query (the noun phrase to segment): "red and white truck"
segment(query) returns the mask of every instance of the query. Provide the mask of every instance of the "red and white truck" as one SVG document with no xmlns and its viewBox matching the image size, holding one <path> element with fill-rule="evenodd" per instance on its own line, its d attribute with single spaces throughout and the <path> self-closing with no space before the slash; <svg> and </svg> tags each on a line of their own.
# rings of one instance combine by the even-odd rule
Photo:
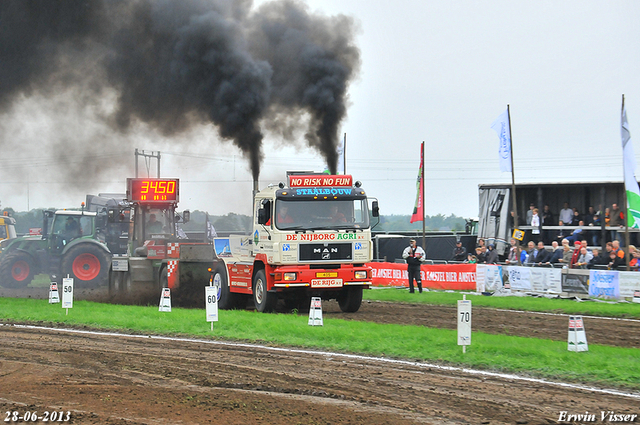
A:
<svg viewBox="0 0 640 425">
<path fill-rule="evenodd" d="M 372 260 L 373 250 L 371 239 L 370 216 L 378 217 L 378 201 L 373 201 L 370 215 L 367 197 L 359 182 L 354 182 L 351 175 L 304 174 L 288 173 L 288 184 L 271 185 L 255 194 L 253 209 L 253 233 L 246 236 L 230 235 L 228 248 L 218 254 L 217 264 L 212 269 L 213 283 L 219 287 L 219 306 L 224 309 L 243 308 L 251 296 L 257 310 L 261 312 L 274 311 L 278 299 L 282 298 L 288 308 L 308 309 L 311 296 L 319 296 L 325 299 L 337 299 L 343 312 L 356 312 L 361 305 L 363 289 L 371 287 L 372 270 L 367 264 Z"/>
</svg>

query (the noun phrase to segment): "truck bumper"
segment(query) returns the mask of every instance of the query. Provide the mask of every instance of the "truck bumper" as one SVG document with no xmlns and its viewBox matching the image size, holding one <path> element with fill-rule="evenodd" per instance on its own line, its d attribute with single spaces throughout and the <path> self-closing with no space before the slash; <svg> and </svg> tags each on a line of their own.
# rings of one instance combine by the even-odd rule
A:
<svg viewBox="0 0 640 425">
<path fill-rule="evenodd" d="M 339 290 L 348 286 L 363 286 L 367 287 L 371 285 L 372 271 L 370 267 L 364 266 L 341 265 L 341 268 L 312 268 L 308 266 L 281 266 L 273 268 L 270 274 L 273 279 L 273 288 L 277 290 L 283 290 L 289 288 L 295 288 L 306 287 L 312 290 Z"/>
</svg>

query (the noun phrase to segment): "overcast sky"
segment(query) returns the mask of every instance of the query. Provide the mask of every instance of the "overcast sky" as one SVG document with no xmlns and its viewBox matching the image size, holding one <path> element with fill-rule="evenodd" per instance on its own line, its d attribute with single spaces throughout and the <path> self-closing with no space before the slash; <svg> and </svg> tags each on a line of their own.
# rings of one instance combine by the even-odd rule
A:
<svg viewBox="0 0 640 425">
<path fill-rule="evenodd" d="M 497 135 L 489 126 L 510 104 L 516 182 L 622 181 L 622 154 L 620 134 L 621 96 L 625 94 L 629 124 L 637 158 L 640 151 L 640 1 L 453 1 L 307 0 L 310 9 L 324 14 L 353 16 L 359 28 L 356 38 L 362 61 L 359 77 L 350 84 L 348 115 L 339 132 L 347 134 L 347 173 L 361 181 L 369 196 L 378 197 L 382 214 L 410 214 L 413 209 L 420 143 L 426 141 L 426 214 L 478 216 L 478 184 L 511 182 L 511 174 L 499 172 Z M 122 166 L 113 168 L 112 176 L 92 181 L 90 169 L 85 182 L 71 184 L 56 177 L 60 161 L 84 161 L 70 152 L 60 152 L 60 159 L 43 156 L 38 147 L 54 134 L 58 137 L 81 122 L 88 135 L 98 132 L 104 137 L 126 137 L 109 134 L 107 129 L 82 121 L 86 112 L 68 104 L 64 99 L 32 93 L 23 95 L 10 112 L 0 118 L 0 129 L 12 142 L 4 144 L 0 161 L 5 171 L 0 187 L 0 205 L 20 211 L 42 207 L 76 207 L 87 193 L 124 192 L 125 178 L 133 176 L 134 148 L 161 152 L 161 176 L 181 178 L 181 209 L 204 210 L 217 215 L 232 212 L 250 214 L 251 176 L 245 159 L 231 143 L 220 142 L 213 127 L 200 127 L 185 135 L 194 141 L 187 146 L 175 147 L 172 140 L 150 132 L 131 141 L 133 148 L 126 152 L 107 152 L 96 145 L 96 156 L 121 157 Z M 320 155 L 306 147 L 292 147 L 267 133 L 260 187 L 283 180 L 286 170 L 321 170 L 325 167 Z M 140 174 L 147 175 L 147 165 L 140 159 Z M 150 176 L 155 176 L 156 163 L 149 163 Z M 77 131 L 64 137 L 78 137 Z"/>
</svg>

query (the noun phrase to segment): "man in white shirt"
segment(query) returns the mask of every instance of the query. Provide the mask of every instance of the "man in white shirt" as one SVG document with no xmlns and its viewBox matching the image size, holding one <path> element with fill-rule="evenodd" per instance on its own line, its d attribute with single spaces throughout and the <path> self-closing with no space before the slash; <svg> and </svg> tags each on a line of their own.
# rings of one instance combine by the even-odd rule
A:
<svg viewBox="0 0 640 425">
<path fill-rule="evenodd" d="M 402 256 L 407 261 L 408 267 L 409 293 L 415 293 L 413 280 L 415 279 L 420 293 L 422 293 L 422 284 L 420 270 L 420 265 L 425 259 L 425 253 L 423 249 L 417 245 L 415 239 L 410 239 L 410 245 L 403 252 Z"/>
<path fill-rule="evenodd" d="M 563 225 L 571 225 L 571 224 L 573 220 L 573 210 L 569 208 L 569 205 L 566 201 L 564 204 L 564 208 L 560 210 L 559 219 L 560 220 L 565 224 Z"/>
</svg>

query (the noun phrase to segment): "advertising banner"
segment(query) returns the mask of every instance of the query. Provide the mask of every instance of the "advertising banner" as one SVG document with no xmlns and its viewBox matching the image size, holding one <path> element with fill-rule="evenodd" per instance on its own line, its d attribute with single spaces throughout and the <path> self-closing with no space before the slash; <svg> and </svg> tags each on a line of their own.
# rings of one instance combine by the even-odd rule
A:
<svg viewBox="0 0 640 425">
<path fill-rule="evenodd" d="M 617 299 L 620 298 L 619 275 L 619 271 L 599 270 L 591 270 L 589 277 L 589 296 L 600 298 L 613 298 Z"/>
<path fill-rule="evenodd" d="M 503 287 L 503 267 L 499 265 L 492 265 L 478 264 L 476 267 L 476 288 L 477 292 L 495 292 Z"/>
<path fill-rule="evenodd" d="M 623 272 L 619 272 L 619 294 L 620 298 L 633 298 L 636 291 L 640 291 L 640 273 L 636 271 Z"/>
<path fill-rule="evenodd" d="M 515 266 L 513 267 L 506 267 L 503 272 L 503 282 L 511 284 L 511 290 L 520 291 L 533 291 L 533 286 L 531 282 L 531 272 L 532 268 L 528 267 L 523 267 Z"/>
<path fill-rule="evenodd" d="M 476 264 L 452 264 L 450 265 L 421 265 L 421 274 L 423 287 L 433 289 L 470 290 L 476 290 Z M 401 287 L 408 286 L 408 278 L 407 265 L 400 263 L 375 262 L 367 264 L 373 268 L 372 281 L 373 286 L 394 287 Z"/>
<path fill-rule="evenodd" d="M 567 274 L 562 274 L 562 292 L 573 294 L 584 295 L 589 295 L 589 275 Z"/>
</svg>

